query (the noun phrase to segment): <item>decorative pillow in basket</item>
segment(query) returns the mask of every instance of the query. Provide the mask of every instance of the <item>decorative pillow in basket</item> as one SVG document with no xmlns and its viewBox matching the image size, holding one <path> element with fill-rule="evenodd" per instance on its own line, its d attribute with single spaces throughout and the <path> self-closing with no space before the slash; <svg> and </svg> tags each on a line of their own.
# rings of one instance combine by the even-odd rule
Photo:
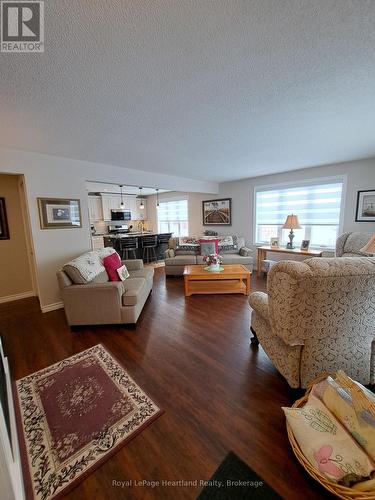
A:
<svg viewBox="0 0 375 500">
<path fill-rule="evenodd" d="M 303 398 L 297 401 L 292 408 L 283 408 L 287 421 L 288 436 L 297 458 L 307 471 L 326 488 L 340 498 L 349 499 L 375 499 L 375 463 L 374 459 L 375 443 L 375 397 L 361 385 L 353 381 L 342 372 L 338 372 L 335 378 L 328 377 L 313 382 Z"/>
</svg>

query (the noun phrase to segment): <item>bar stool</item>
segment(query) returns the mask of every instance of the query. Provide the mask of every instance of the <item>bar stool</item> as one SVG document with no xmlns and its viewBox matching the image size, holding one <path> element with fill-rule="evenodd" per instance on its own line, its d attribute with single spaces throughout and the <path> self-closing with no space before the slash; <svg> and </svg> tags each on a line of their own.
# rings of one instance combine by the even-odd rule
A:
<svg viewBox="0 0 375 500">
<path fill-rule="evenodd" d="M 158 235 L 158 247 L 159 245 L 158 251 L 158 255 L 159 259 L 164 259 L 164 252 L 168 249 L 169 245 L 169 241 L 172 235 L 172 233 L 164 233 Z"/>
<path fill-rule="evenodd" d="M 155 250 L 157 246 L 158 242 L 158 238 L 157 235 L 150 235 L 148 236 L 143 236 L 141 240 L 141 245 L 143 249 L 143 253 L 142 257 L 144 261 L 149 262 L 153 260 L 157 260 L 156 252 Z M 149 258 L 153 256 L 153 259 Z"/>
<path fill-rule="evenodd" d="M 138 238 L 134 237 L 125 237 L 120 239 L 120 253 L 121 255 L 123 260 L 129 259 L 129 253 L 131 253 L 133 259 L 136 259 L 136 251 L 138 248 Z"/>
</svg>

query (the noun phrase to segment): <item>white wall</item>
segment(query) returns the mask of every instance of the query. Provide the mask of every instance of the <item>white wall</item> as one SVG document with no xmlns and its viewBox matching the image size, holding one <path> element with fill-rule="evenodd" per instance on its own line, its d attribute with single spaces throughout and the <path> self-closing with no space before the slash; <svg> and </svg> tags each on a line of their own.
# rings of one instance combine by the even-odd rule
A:
<svg viewBox="0 0 375 500">
<path fill-rule="evenodd" d="M 290 182 L 295 182 L 324 177 L 346 175 L 347 179 L 346 195 L 344 202 L 343 223 L 342 230 L 348 231 L 375 232 L 375 222 L 355 222 L 355 218 L 357 198 L 357 191 L 375 189 L 375 158 L 371 159 L 311 168 L 295 171 L 223 183 L 219 184 L 219 198 L 232 197 L 232 227 L 216 227 L 222 234 L 235 234 L 244 236 L 248 245 L 253 246 L 254 187 L 258 186 Z"/>
<path fill-rule="evenodd" d="M 38 293 L 41 304 L 42 310 L 47 311 L 60 306 L 60 297 L 55 273 L 64 263 L 83 252 L 91 249 L 91 244 L 88 215 L 88 201 L 85 183 L 89 180 L 93 181 L 115 183 L 175 190 L 187 190 L 191 192 L 208 192 L 217 193 L 219 186 L 215 183 L 134 170 L 113 166 L 5 149 L 0 149 L 0 172 L 24 174 L 25 178 L 26 190 L 37 269 Z M 77 198 L 81 200 L 82 219 L 83 227 L 79 229 L 62 229 L 40 230 L 37 202 L 37 197 Z"/>
<path fill-rule="evenodd" d="M 161 193 L 159 196 L 159 201 L 177 200 L 184 199 L 188 199 L 189 236 L 201 236 L 206 228 L 202 225 L 202 201 L 204 200 L 216 198 L 216 195 L 211 193 L 202 193 L 180 192 L 173 191 L 175 192 Z M 157 221 L 156 198 L 155 194 L 147 197 L 147 205 L 148 227 L 156 231 L 158 227 Z"/>
</svg>

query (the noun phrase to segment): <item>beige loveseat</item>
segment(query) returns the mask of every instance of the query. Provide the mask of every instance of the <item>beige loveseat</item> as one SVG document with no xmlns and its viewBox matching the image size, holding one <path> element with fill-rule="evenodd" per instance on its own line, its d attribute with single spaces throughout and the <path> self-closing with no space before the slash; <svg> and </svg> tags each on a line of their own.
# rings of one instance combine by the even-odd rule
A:
<svg viewBox="0 0 375 500">
<path fill-rule="evenodd" d="M 341 369 L 354 379 L 364 384 L 375 383 L 375 257 L 343 257 L 341 258 L 312 258 L 303 262 L 283 261 L 274 265 L 269 272 L 267 287 L 268 293 L 256 292 L 250 295 L 249 302 L 252 309 L 251 328 L 255 336 L 251 341 L 256 344 L 258 340 L 275 366 L 293 388 L 303 387 L 323 371 L 334 371 Z"/>
<path fill-rule="evenodd" d="M 132 260 L 122 261 L 126 266 L 129 272 L 129 277 L 124 281 L 110 281 L 101 261 L 106 256 L 116 251 L 111 248 L 86 253 L 65 265 L 57 274 L 58 281 L 67 319 L 69 325 L 131 324 L 135 324 L 152 289 L 154 272 L 153 268 L 143 268 L 143 260 Z"/>
<path fill-rule="evenodd" d="M 184 267 L 187 265 L 203 264 L 204 263 L 202 255 L 197 255 L 194 250 L 179 250 L 179 238 L 173 236 L 169 241 L 169 247 L 165 254 L 165 272 L 167 276 L 178 276 L 183 275 Z M 253 250 L 245 246 L 245 241 L 243 237 L 234 237 L 235 244 L 235 248 L 219 248 L 219 253 L 223 258 L 223 265 L 228 264 L 242 264 L 252 272 L 253 268 L 254 254 Z M 202 236 L 201 239 L 206 239 L 206 236 Z"/>
</svg>

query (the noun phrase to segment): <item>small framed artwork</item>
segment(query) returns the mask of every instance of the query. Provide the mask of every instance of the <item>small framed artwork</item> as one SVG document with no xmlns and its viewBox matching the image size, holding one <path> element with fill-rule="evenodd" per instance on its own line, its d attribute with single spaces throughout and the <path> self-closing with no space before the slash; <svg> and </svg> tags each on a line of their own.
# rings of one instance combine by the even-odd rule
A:
<svg viewBox="0 0 375 500">
<path fill-rule="evenodd" d="M 363 191 L 358 191 L 357 200 L 356 218 L 354 219 L 358 222 L 375 222 L 375 190 L 365 190 Z"/>
<path fill-rule="evenodd" d="M 301 250 L 308 251 L 310 246 L 310 240 L 302 240 L 301 246 Z"/>
<path fill-rule="evenodd" d="M 221 199 L 207 200 L 202 202 L 203 218 L 203 225 L 230 226 L 232 217 L 231 198 L 227 198 L 225 199 Z"/>
<path fill-rule="evenodd" d="M 38 198 L 38 203 L 41 229 L 55 229 L 78 228 L 82 227 L 80 200 L 76 199 L 45 198 L 44 198 Z"/>
<path fill-rule="evenodd" d="M 9 227 L 8 224 L 7 215 L 6 211 L 5 198 L 1 197 L 0 198 L 0 240 L 5 240 L 10 239 Z"/>
<path fill-rule="evenodd" d="M 272 237 L 270 241 L 270 246 L 276 248 L 280 247 L 279 246 L 279 238 L 277 237 Z"/>
</svg>

